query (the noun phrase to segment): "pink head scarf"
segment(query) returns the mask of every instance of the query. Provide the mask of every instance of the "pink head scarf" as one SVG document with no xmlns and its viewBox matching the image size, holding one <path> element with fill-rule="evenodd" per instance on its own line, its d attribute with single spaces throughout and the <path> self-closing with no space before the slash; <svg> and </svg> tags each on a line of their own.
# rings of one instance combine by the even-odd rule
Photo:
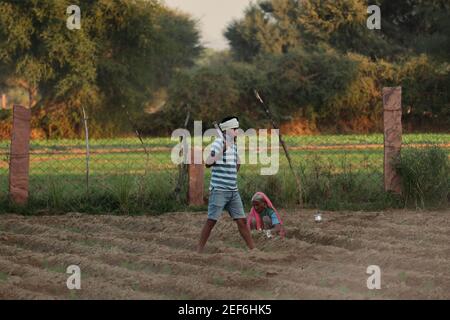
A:
<svg viewBox="0 0 450 320">
<path fill-rule="evenodd" d="M 247 218 L 247 225 L 250 230 L 250 228 L 252 219 L 255 219 L 256 223 L 256 227 L 258 231 L 262 229 L 262 221 L 260 216 L 256 211 L 254 207 L 252 206 L 250 213 Z M 273 205 L 269 198 L 262 192 L 258 192 L 253 196 L 257 195 L 261 196 L 266 203 L 268 207 L 269 207 L 274 210 L 275 213 L 281 225 L 283 224 L 283 223 L 279 214 L 275 207 Z"/>
</svg>

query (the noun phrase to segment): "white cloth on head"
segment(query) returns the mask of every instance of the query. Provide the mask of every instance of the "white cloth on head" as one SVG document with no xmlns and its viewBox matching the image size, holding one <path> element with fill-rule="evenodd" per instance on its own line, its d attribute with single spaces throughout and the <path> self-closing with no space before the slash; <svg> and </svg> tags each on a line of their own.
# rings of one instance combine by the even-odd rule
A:
<svg viewBox="0 0 450 320">
<path fill-rule="evenodd" d="M 251 198 L 252 202 L 254 201 L 261 202 L 265 202 L 264 198 L 261 194 L 257 193 L 255 193 L 252 198 L 252 200 Z"/>
<path fill-rule="evenodd" d="M 237 119 L 235 118 L 229 120 L 225 122 L 224 122 L 219 125 L 222 131 L 226 131 L 224 130 L 239 128 L 239 123 Z"/>
</svg>

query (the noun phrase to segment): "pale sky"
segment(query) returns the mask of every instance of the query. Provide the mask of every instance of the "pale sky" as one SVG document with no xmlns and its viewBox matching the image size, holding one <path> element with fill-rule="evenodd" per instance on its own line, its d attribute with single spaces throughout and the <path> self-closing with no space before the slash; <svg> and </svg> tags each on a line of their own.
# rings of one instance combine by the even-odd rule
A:
<svg viewBox="0 0 450 320">
<path fill-rule="evenodd" d="M 249 0 L 161 0 L 169 7 L 177 8 L 181 11 L 191 14 L 194 18 L 199 20 L 199 26 L 202 32 L 202 44 L 207 47 L 220 50 L 228 48 L 228 44 L 223 35 L 223 33 L 228 23 L 234 19 L 243 17 L 245 8 L 253 1 Z"/>
</svg>

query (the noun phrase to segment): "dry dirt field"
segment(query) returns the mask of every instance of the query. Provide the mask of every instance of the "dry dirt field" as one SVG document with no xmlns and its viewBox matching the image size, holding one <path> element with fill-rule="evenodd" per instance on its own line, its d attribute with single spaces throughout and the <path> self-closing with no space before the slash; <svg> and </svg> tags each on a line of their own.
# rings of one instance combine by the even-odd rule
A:
<svg viewBox="0 0 450 320">
<path fill-rule="evenodd" d="M 195 254 L 195 248 L 206 213 L 175 213 L 154 217 L 92 216 L 73 213 L 62 216 L 27 217 L 12 215 L 0 215 L 0 299 L 450 299 L 450 211 L 431 212 L 393 211 L 367 213 L 357 212 L 325 212 L 322 224 L 314 222 L 312 210 L 284 212 L 287 239 L 267 239 L 261 234 L 254 235 L 258 249 L 250 253 L 245 249 L 233 221 L 225 213 L 214 230 L 203 255 Z M 68 290 L 66 268 L 75 264 L 81 267 L 81 290 Z M 366 269 L 370 265 L 378 265 L 381 269 L 381 290 L 368 290 Z"/>
</svg>

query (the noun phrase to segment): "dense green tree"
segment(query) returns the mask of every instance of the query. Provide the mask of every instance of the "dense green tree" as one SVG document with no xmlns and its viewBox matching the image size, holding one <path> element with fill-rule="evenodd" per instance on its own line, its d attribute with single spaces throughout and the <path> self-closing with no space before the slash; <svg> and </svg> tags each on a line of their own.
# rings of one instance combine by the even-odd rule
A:
<svg viewBox="0 0 450 320">
<path fill-rule="evenodd" d="M 229 41 L 235 57 L 239 60 L 250 61 L 256 56 L 264 53 L 279 54 L 287 52 L 290 48 L 297 47 L 300 42 L 298 22 L 301 11 L 299 9 L 298 1 L 294 0 L 276 0 L 274 1 L 265 1 L 254 4 L 250 4 L 245 13 L 245 18 L 241 20 L 235 20 L 228 26 L 225 32 L 225 36 Z"/>
<path fill-rule="evenodd" d="M 302 0 L 262 0 L 249 6 L 243 19 L 233 21 L 227 28 L 225 35 L 229 42 L 235 57 L 241 60 L 250 61 L 259 54 L 271 53 L 282 54 L 300 47 L 309 48 L 326 43 L 344 52 L 352 51 L 368 55 L 374 58 L 391 53 L 394 49 L 389 47 L 387 40 L 380 36 L 380 32 L 371 30 L 366 27 L 367 13 L 367 5 L 365 0 L 326 0 L 320 1 Z"/>
<path fill-rule="evenodd" d="M 261 0 L 250 3 L 243 18 L 231 22 L 224 33 L 232 49 L 222 52 L 202 51 L 199 42 L 199 34 L 193 18 L 169 9 L 156 0 L 96 0 L 79 2 L 82 12 L 82 30 L 70 31 L 66 26 L 68 0 L 5 0 L 0 3 L 0 85 L 25 88 L 29 98 L 27 104 L 34 107 L 40 125 L 48 134 L 69 136 L 80 132 L 79 105 L 89 107 L 93 135 L 113 134 L 124 130 L 127 122 L 122 106 L 126 106 L 132 117 L 138 118 L 140 127 L 149 133 L 169 133 L 184 122 L 186 106 L 190 106 L 191 118 L 208 122 L 229 114 L 238 114 L 245 126 L 264 126 L 266 119 L 252 92 L 258 88 L 280 121 L 302 117 L 323 131 L 328 130 L 343 132 L 380 130 L 381 124 L 381 90 L 382 86 L 401 85 L 404 93 L 403 100 L 408 120 L 444 124 L 449 121 L 450 53 L 450 3 L 445 0 L 410 0 L 400 1 L 378 0 Z M 374 3 L 381 7 L 382 30 L 369 30 L 366 25 L 367 7 Z"/>
<path fill-rule="evenodd" d="M 405 49 L 406 54 L 410 54 L 412 50 L 421 53 L 426 53 L 444 58 L 448 61 L 450 56 L 450 2 L 446 0 L 415 0 L 399 1 L 379 0 L 373 2 L 381 6 L 382 10 L 382 33 L 384 37 L 389 38 L 392 42 Z"/>
<path fill-rule="evenodd" d="M 1 1 L 0 6 L 0 74 L 2 82 L 12 86 L 19 86 L 26 90 L 30 97 L 28 105 L 32 107 L 36 105 L 39 91 L 47 97 L 48 91 L 51 87 L 54 94 L 52 98 L 70 94 L 81 87 L 90 88 L 95 79 L 95 45 L 90 38 L 85 28 L 77 32 L 71 32 L 66 27 L 66 10 L 69 1 Z"/>
<path fill-rule="evenodd" d="M 411 126 L 418 124 L 428 129 L 449 128 L 450 124 L 450 65 L 445 63 L 441 63 L 434 60 L 427 55 L 423 54 L 417 57 L 414 56 L 405 60 L 398 69 L 397 79 L 403 88 L 403 100 L 405 119 Z"/>
<path fill-rule="evenodd" d="M 338 56 L 334 49 L 323 47 L 311 52 L 298 49 L 283 55 L 266 55 L 259 58 L 252 64 L 239 62 L 215 63 L 179 74 L 169 92 L 168 113 L 166 117 L 173 119 L 172 125 L 181 124 L 185 113 L 184 104 L 190 104 L 193 118 L 211 122 L 229 114 L 238 114 L 244 127 L 267 126 L 268 122 L 264 111 L 256 100 L 252 90 L 257 89 L 271 107 L 275 116 L 281 120 L 287 120 L 295 116 L 301 117 L 319 125 L 331 123 L 340 117 L 349 121 L 353 120 L 353 115 L 362 112 L 366 115 L 381 107 L 379 92 L 375 92 L 377 79 L 381 74 L 377 65 L 361 56 Z M 371 131 L 376 127 L 373 122 L 364 128 Z M 390 68 L 386 63 L 386 69 Z M 389 76 L 385 74 L 383 79 Z"/>
<path fill-rule="evenodd" d="M 368 56 L 375 60 L 379 58 L 394 59 L 399 56 L 408 54 L 412 51 L 430 53 L 449 58 L 450 46 L 450 2 L 443 0 L 432 0 L 428 1 L 418 0 L 397 1 L 383 0 L 374 1 L 362 0 L 323 0 L 319 1 L 305 0 L 262 0 L 255 3 L 250 4 L 243 19 L 233 21 L 227 28 L 225 35 L 229 42 L 235 57 L 241 60 L 250 61 L 259 54 L 270 53 L 285 53 L 290 49 L 300 46 L 312 47 L 322 43 L 326 43 L 343 52 L 354 52 Z M 381 30 L 369 30 L 366 25 L 368 16 L 367 7 L 375 3 L 381 7 L 382 26 Z"/>
<path fill-rule="evenodd" d="M 29 105 L 42 121 L 40 125 L 49 127 L 51 122 L 57 127 L 63 118 L 70 118 L 66 122 L 72 125 L 72 134 L 79 131 L 75 126 L 79 122 L 77 109 L 82 105 L 88 107 L 94 134 L 102 135 L 108 130 L 115 131 L 120 130 L 124 120 L 122 105 L 126 106 L 131 114 L 141 115 L 146 104 L 159 89 L 168 85 L 175 69 L 191 66 L 200 53 L 199 34 L 194 21 L 188 16 L 172 11 L 155 0 L 116 1 L 108 0 L 82 1 L 81 5 L 81 30 L 69 30 L 66 26 L 67 14 L 65 9 L 74 2 L 66 0 L 37 0 L 23 1 L 5 0 L 0 3 L 0 81 L 4 84 L 23 87 L 30 94 Z M 67 134 L 70 130 L 62 129 L 61 134 Z"/>
<path fill-rule="evenodd" d="M 362 0 L 262 0 L 249 5 L 243 18 L 232 22 L 225 32 L 235 59 L 255 64 L 264 61 L 271 82 L 266 89 L 269 98 L 278 106 L 279 116 L 301 115 L 332 126 L 334 117 L 336 131 L 346 127 L 345 123 L 359 119 L 365 128 L 379 128 L 380 100 L 381 87 L 391 85 L 402 85 L 404 94 L 404 105 L 408 106 L 408 117 L 422 118 L 427 117 L 436 121 L 448 119 L 449 102 L 450 72 L 448 65 L 450 56 L 450 2 L 443 0 L 372 1 Z M 381 6 L 382 30 L 369 30 L 366 25 L 368 16 L 367 9 L 372 3 Z M 317 55 L 319 48 L 333 48 L 335 64 L 329 64 L 325 56 Z M 324 83 L 311 76 L 310 70 L 315 70 Z M 333 88 L 329 86 L 329 81 L 341 85 Z M 349 58 L 352 62 L 350 67 L 344 65 Z M 348 130 L 358 130 L 356 126 L 351 125 Z"/>
</svg>

